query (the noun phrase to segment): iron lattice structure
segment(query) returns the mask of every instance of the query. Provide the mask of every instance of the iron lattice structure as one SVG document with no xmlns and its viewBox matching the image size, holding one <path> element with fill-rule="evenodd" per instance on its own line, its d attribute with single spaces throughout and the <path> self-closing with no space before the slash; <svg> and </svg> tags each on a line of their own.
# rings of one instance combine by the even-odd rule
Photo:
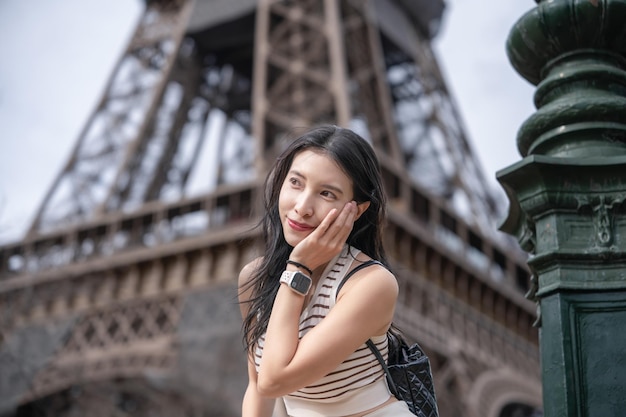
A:
<svg viewBox="0 0 626 417">
<path fill-rule="evenodd" d="M 246 384 L 245 358 L 241 349 L 235 285 L 238 270 L 258 253 L 259 231 L 253 227 L 258 220 L 262 179 L 275 156 L 299 130 L 325 121 L 355 129 L 372 143 L 380 159 L 390 204 L 385 240 L 402 288 L 395 321 L 412 338 L 418 339 L 431 356 L 442 416 L 529 416 L 541 406 L 538 347 L 534 305 L 523 296 L 530 283 L 522 252 L 493 230 L 502 208 L 488 187 L 461 124 L 430 46 L 445 7 L 442 1 L 375 0 L 223 1 L 147 1 L 137 26 L 74 150 L 43 202 L 25 239 L 0 248 L 0 415 L 169 415 L 236 416 Z"/>
</svg>

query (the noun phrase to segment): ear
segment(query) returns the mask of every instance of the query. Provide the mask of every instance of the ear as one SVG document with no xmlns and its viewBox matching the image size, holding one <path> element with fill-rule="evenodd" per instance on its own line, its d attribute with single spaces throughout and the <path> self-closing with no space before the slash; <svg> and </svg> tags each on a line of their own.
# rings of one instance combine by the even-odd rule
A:
<svg viewBox="0 0 626 417">
<path fill-rule="evenodd" d="M 365 201 L 365 202 L 357 204 L 357 214 L 355 220 L 355 221 L 368 209 L 370 205 L 370 201 Z"/>
</svg>

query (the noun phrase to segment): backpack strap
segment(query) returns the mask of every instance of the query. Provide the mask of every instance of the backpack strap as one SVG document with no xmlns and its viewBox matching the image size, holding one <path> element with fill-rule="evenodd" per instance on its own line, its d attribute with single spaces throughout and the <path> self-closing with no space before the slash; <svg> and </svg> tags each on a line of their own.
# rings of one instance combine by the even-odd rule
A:
<svg viewBox="0 0 626 417">
<path fill-rule="evenodd" d="M 366 340 L 366 344 L 372 352 L 377 359 L 384 371 L 391 394 L 398 397 L 398 391 L 392 377 L 387 364 L 382 356 L 380 352 L 371 339 Z"/>
<path fill-rule="evenodd" d="M 340 290 L 348 279 L 355 273 L 360 270 L 367 267 L 375 264 L 380 265 L 384 267 L 384 265 L 380 262 L 379 261 L 370 259 L 371 260 L 366 261 L 352 269 L 353 270 L 349 271 L 339 284 L 335 293 L 335 299 L 339 293 Z"/>
</svg>

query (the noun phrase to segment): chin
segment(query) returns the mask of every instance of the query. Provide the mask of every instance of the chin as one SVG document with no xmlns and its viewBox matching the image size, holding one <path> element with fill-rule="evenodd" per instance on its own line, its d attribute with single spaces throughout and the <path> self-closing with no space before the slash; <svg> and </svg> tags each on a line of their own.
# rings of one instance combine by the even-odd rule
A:
<svg viewBox="0 0 626 417">
<path fill-rule="evenodd" d="M 294 247 L 303 240 L 303 238 L 291 236 L 285 236 L 285 241 L 286 239 L 287 244 L 293 248 Z"/>
<path fill-rule="evenodd" d="M 283 228 L 283 236 L 285 240 L 289 246 L 294 247 L 299 243 L 306 237 L 301 234 L 296 234 L 294 231 Z"/>
</svg>

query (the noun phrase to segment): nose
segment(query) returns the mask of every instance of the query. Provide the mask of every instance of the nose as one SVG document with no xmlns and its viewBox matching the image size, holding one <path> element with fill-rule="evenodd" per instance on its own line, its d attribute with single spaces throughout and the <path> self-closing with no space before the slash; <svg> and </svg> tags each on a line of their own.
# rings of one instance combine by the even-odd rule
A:
<svg viewBox="0 0 626 417">
<path fill-rule="evenodd" d="M 294 210 L 295 210 L 297 214 L 303 217 L 311 216 L 313 213 L 313 206 L 312 199 L 310 194 L 306 192 L 301 192 L 298 196 L 295 202 Z"/>
</svg>

